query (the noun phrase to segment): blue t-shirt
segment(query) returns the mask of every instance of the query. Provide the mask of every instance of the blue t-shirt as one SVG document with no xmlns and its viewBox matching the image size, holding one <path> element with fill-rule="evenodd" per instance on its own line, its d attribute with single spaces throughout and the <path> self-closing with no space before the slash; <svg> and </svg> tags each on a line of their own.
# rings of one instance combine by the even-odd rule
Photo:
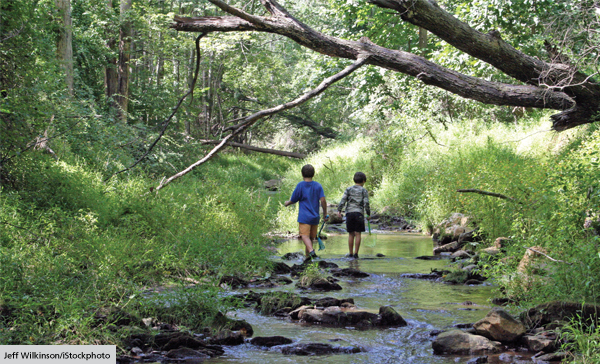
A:
<svg viewBox="0 0 600 364">
<path fill-rule="evenodd" d="M 313 225 L 318 225 L 320 220 L 320 215 L 319 211 L 320 199 L 325 196 L 323 188 L 318 182 L 312 181 L 311 182 L 301 181 L 297 185 L 292 194 L 290 201 L 293 203 L 299 202 L 299 207 L 298 222 L 301 223 Z"/>
</svg>

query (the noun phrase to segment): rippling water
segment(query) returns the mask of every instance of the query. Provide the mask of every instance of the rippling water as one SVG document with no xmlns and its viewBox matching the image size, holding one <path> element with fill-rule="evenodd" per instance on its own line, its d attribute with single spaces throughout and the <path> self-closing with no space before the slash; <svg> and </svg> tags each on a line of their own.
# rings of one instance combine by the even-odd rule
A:
<svg viewBox="0 0 600 364">
<path fill-rule="evenodd" d="M 317 252 L 320 258 L 338 264 L 341 268 L 352 267 L 371 274 L 370 277 L 358 279 L 343 278 L 339 283 L 343 288 L 342 292 L 316 293 L 298 290 L 292 285 L 281 287 L 280 290 L 291 291 L 310 297 L 354 298 L 357 308 L 378 312 L 380 306 L 390 305 L 405 318 L 409 325 L 401 328 L 359 330 L 348 328 L 332 328 L 315 325 L 304 325 L 277 318 L 261 316 L 251 308 L 240 310 L 229 314 L 247 321 L 254 327 L 254 336 L 267 336 L 280 335 L 293 339 L 295 343 L 329 343 L 335 346 L 359 346 L 365 349 L 364 353 L 305 357 L 284 355 L 275 348 L 266 350 L 247 344 L 228 348 L 225 356 L 210 360 L 211 363 L 403 363 L 423 364 L 466 362 L 470 357 L 458 358 L 432 355 L 430 331 L 440 329 L 447 329 L 456 324 L 472 323 L 484 317 L 491 308 L 488 299 L 492 294 L 490 285 L 471 286 L 455 285 L 399 277 L 404 273 L 429 273 L 432 268 L 444 268 L 448 261 L 429 261 L 413 259 L 418 256 L 431 255 L 433 247 L 431 238 L 413 234 L 377 234 L 375 247 L 362 246 L 359 254 L 360 260 L 351 260 L 344 257 L 347 252 L 347 235 L 334 235 L 325 240 L 326 249 Z M 295 240 L 282 243 L 275 259 L 289 252 L 303 252 L 303 245 L 300 241 Z M 464 301 L 471 301 L 474 305 L 463 305 Z M 290 265 L 301 261 L 285 262 Z M 381 253 L 386 257 L 375 257 Z M 252 289 L 259 292 L 264 290 Z"/>
</svg>

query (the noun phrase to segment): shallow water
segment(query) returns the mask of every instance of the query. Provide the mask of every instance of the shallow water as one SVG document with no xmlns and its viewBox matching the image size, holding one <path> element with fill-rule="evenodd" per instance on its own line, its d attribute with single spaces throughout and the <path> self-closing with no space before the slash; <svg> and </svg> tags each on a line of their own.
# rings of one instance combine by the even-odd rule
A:
<svg viewBox="0 0 600 364">
<path fill-rule="evenodd" d="M 408 327 L 383 329 L 358 330 L 351 328 L 332 328 L 315 325 L 305 325 L 278 318 L 262 316 L 251 308 L 238 310 L 230 315 L 247 321 L 254 327 L 254 337 L 281 335 L 292 339 L 296 343 L 329 343 L 335 346 L 359 346 L 367 351 L 362 353 L 304 357 L 283 355 L 277 348 L 266 350 L 248 344 L 227 348 L 224 357 L 210 359 L 211 363 L 400 363 L 426 364 L 467 362 L 471 357 L 442 356 L 434 355 L 431 346 L 433 338 L 429 335 L 432 330 L 447 329 L 456 324 L 472 323 L 484 317 L 491 308 L 488 300 L 492 295 L 492 287 L 488 285 L 471 286 L 453 285 L 399 277 L 404 273 L 429 273 L 432 268 L 445 268 L 448 260 L 430 261 L 413 259 L 418 256 L 431 255 L 433 247 L 431 238 L 416 234 L 377 234 L 375 247 L 361 246 L 358 260 L 347 259 L 347 235 L 331 235 L 324 242 L 327 249 L 317 252 L 320 258 L 338 264 L 341 268 L 352 267 L 371 274 L 371 277 L 356 279 L 342 278 L 339 283 L 344 289 L 340 292 L 315 293 L 299 290 L 292 285 L 284 286 L 280 290 L 296 292 L 302 295 L 317 298 L 323 297 L 354 298 L 357 307 L 377 313 L 380 306 L 390 305 L 408 321 Z M 291 240 L 280 245 L 276 259 L 289 252 L 303 252 L 304 246 L 300 240 Z M 464 301 L 471 301 L 473 305 L 464 305 Z M 290 265 L 301 261 L 287 261 Z M 258 292 L 270 290 L 252 289 Z M 490 358 L 491 363 L 500 361 Z M 375 257 L 381 253 L 386 257 Z"/>
</svg>

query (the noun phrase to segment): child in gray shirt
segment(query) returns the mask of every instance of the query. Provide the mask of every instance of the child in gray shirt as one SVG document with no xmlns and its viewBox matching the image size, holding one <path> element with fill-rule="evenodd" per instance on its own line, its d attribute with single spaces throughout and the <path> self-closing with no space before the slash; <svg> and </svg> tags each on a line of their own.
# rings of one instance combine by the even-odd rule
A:
<svg viewBox="0 0 600 364">
<path fill-rule="evenodd" d="M 338 206 L 338 213 L 341 217 L 341 212 L 346 205 L 346 220 L 347 230 L 349 234 L 348 242 L 349 250 L 347 257 L 357 259 L 361 241 L 361 233 L 365 232 L 364 213 L 365 211 L 369 220 L 371 214 L 368 196 L 368 192 L 363 186 L 366 181 L 366 175 L 362 172 L 356 172 L 353 179 L 356 185 L 351 186 L 346 189 Z"/>
</svg>

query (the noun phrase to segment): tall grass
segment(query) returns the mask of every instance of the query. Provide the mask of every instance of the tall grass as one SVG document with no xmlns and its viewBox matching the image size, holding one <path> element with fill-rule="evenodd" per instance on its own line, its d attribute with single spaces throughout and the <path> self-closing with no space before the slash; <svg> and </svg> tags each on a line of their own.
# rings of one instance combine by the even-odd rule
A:
<svg viewBox="0 0 600 364">
<path fill-rule="evenodd" d="M 485 264 L 485 273 L 499 284 L 504 293 L 524 301 L 539 302 L 552 299 L 599 300 L 600 284 L 593 277 L 597 277 L 600 258 L 598 254 L 600 202 L 599 174 L 600 132 L 586 128 L 560 133 L 548 132 L 549 122 L 542 118 L 515 125 L 491 124 L 481 121 L 466 121 L 440 126 L 428 126 L 428 132 L 404 130 L 400 134 L 392 129 L 375 141 L 376 147 L 386 151 L 376 154 L 377 159 L 386 154 L 386 159 L 373 162 L 385 167 L 374 173 L 381 173 L 381 183 L 375 191 L 373 205 L 416 218 L 427 231 L 453 213 L 458 211 L 471 217 L 471 228 L 478 228 L 485 240 L 481 247 L 487 247 L 496 238 L 501 236 L 510 237 L 512 242 L 498 258 Z M 531 279 L 517 272 L 517 266 L 528 247 L 542 247 L 554 261 L 546 259 L 542 277 Z M 463 193 L 456 191 L 465 189 L 478 190 L 500 194 L 503 198 L 476 193 Z M 400 146 L 396 151 L 389 147 L 396 139 Z M 591 221 L 591 227 L 586 229 L 583 224 L 586 217 Z"/>
<path fill-rule="evenodd" d="M 157 183 L 140 173 L 103 183 L 103 175 L 77 159 L 56 161 L 32 154 L 32 158 L 21 160 L 19 166 L 23 181 L 18 190 L 3 188 L 0 192 L 0 341 L 7 344 L 91 343 L 110 342 L 115 338 L 108 326 L 97 327 L 96 313 L 108 307 L 137 307 L 141 291 L 148 287 L 164 285 L 187 285 L 192 281 L 202 281 L 209 285 L 222 274 L 259 272 L 268 266 L 267 239 L 263 236 L 273 225 L 276 203 L 263 189 L 264 180 L 277 177 L 287 166 L 287 162 L 273 157 L 252 157 L 231 153 L 213 159 L 205 168 L 156 194 L 149 189 Z"/>
<path fill-rule="evenodd" d="M 591 325 L 579 317 L 573 320 L 563 327 L 560 338 L 563 344 L 561 349 L 571 354 L 569 362 L 575 364 L 592 364 L 600 362 L 600 328 L 595 325 Z"/>
<path fill-rule="evenodd" d="M 548 126 L 531 124 L 518 128 L 511 126 L 472 121 L 448 125 L 448 131 L 440 126 L 429 131 L 436 137 L 428 135 L 399 150 L 382 176 L 382 182 L 376 193 L 374 204 L 386 206 L 404 215 L 411 215 L 422 222 L 423 226 L 438 224 L 452 212 L 459 211 L 473 216 L 480 227 L 491 235 L 509 234 L 512 214 L 518 206 L 526 203 L 525 199 L 534 198 L 531 191 L 538 189 L 543 182 L 532 177 L 537 175 L 543 170 L 545 161 L 549 154 L 546 144 L 552 137 L 547 133 L 540 133 L 525 137 Z M 515 200 L 504 200 L 479 194 L 458 193 L 457 189 L 475 189 L 502 194 Z M 524 148 L 525 143 L 533 147 Z"/>
</svg>

